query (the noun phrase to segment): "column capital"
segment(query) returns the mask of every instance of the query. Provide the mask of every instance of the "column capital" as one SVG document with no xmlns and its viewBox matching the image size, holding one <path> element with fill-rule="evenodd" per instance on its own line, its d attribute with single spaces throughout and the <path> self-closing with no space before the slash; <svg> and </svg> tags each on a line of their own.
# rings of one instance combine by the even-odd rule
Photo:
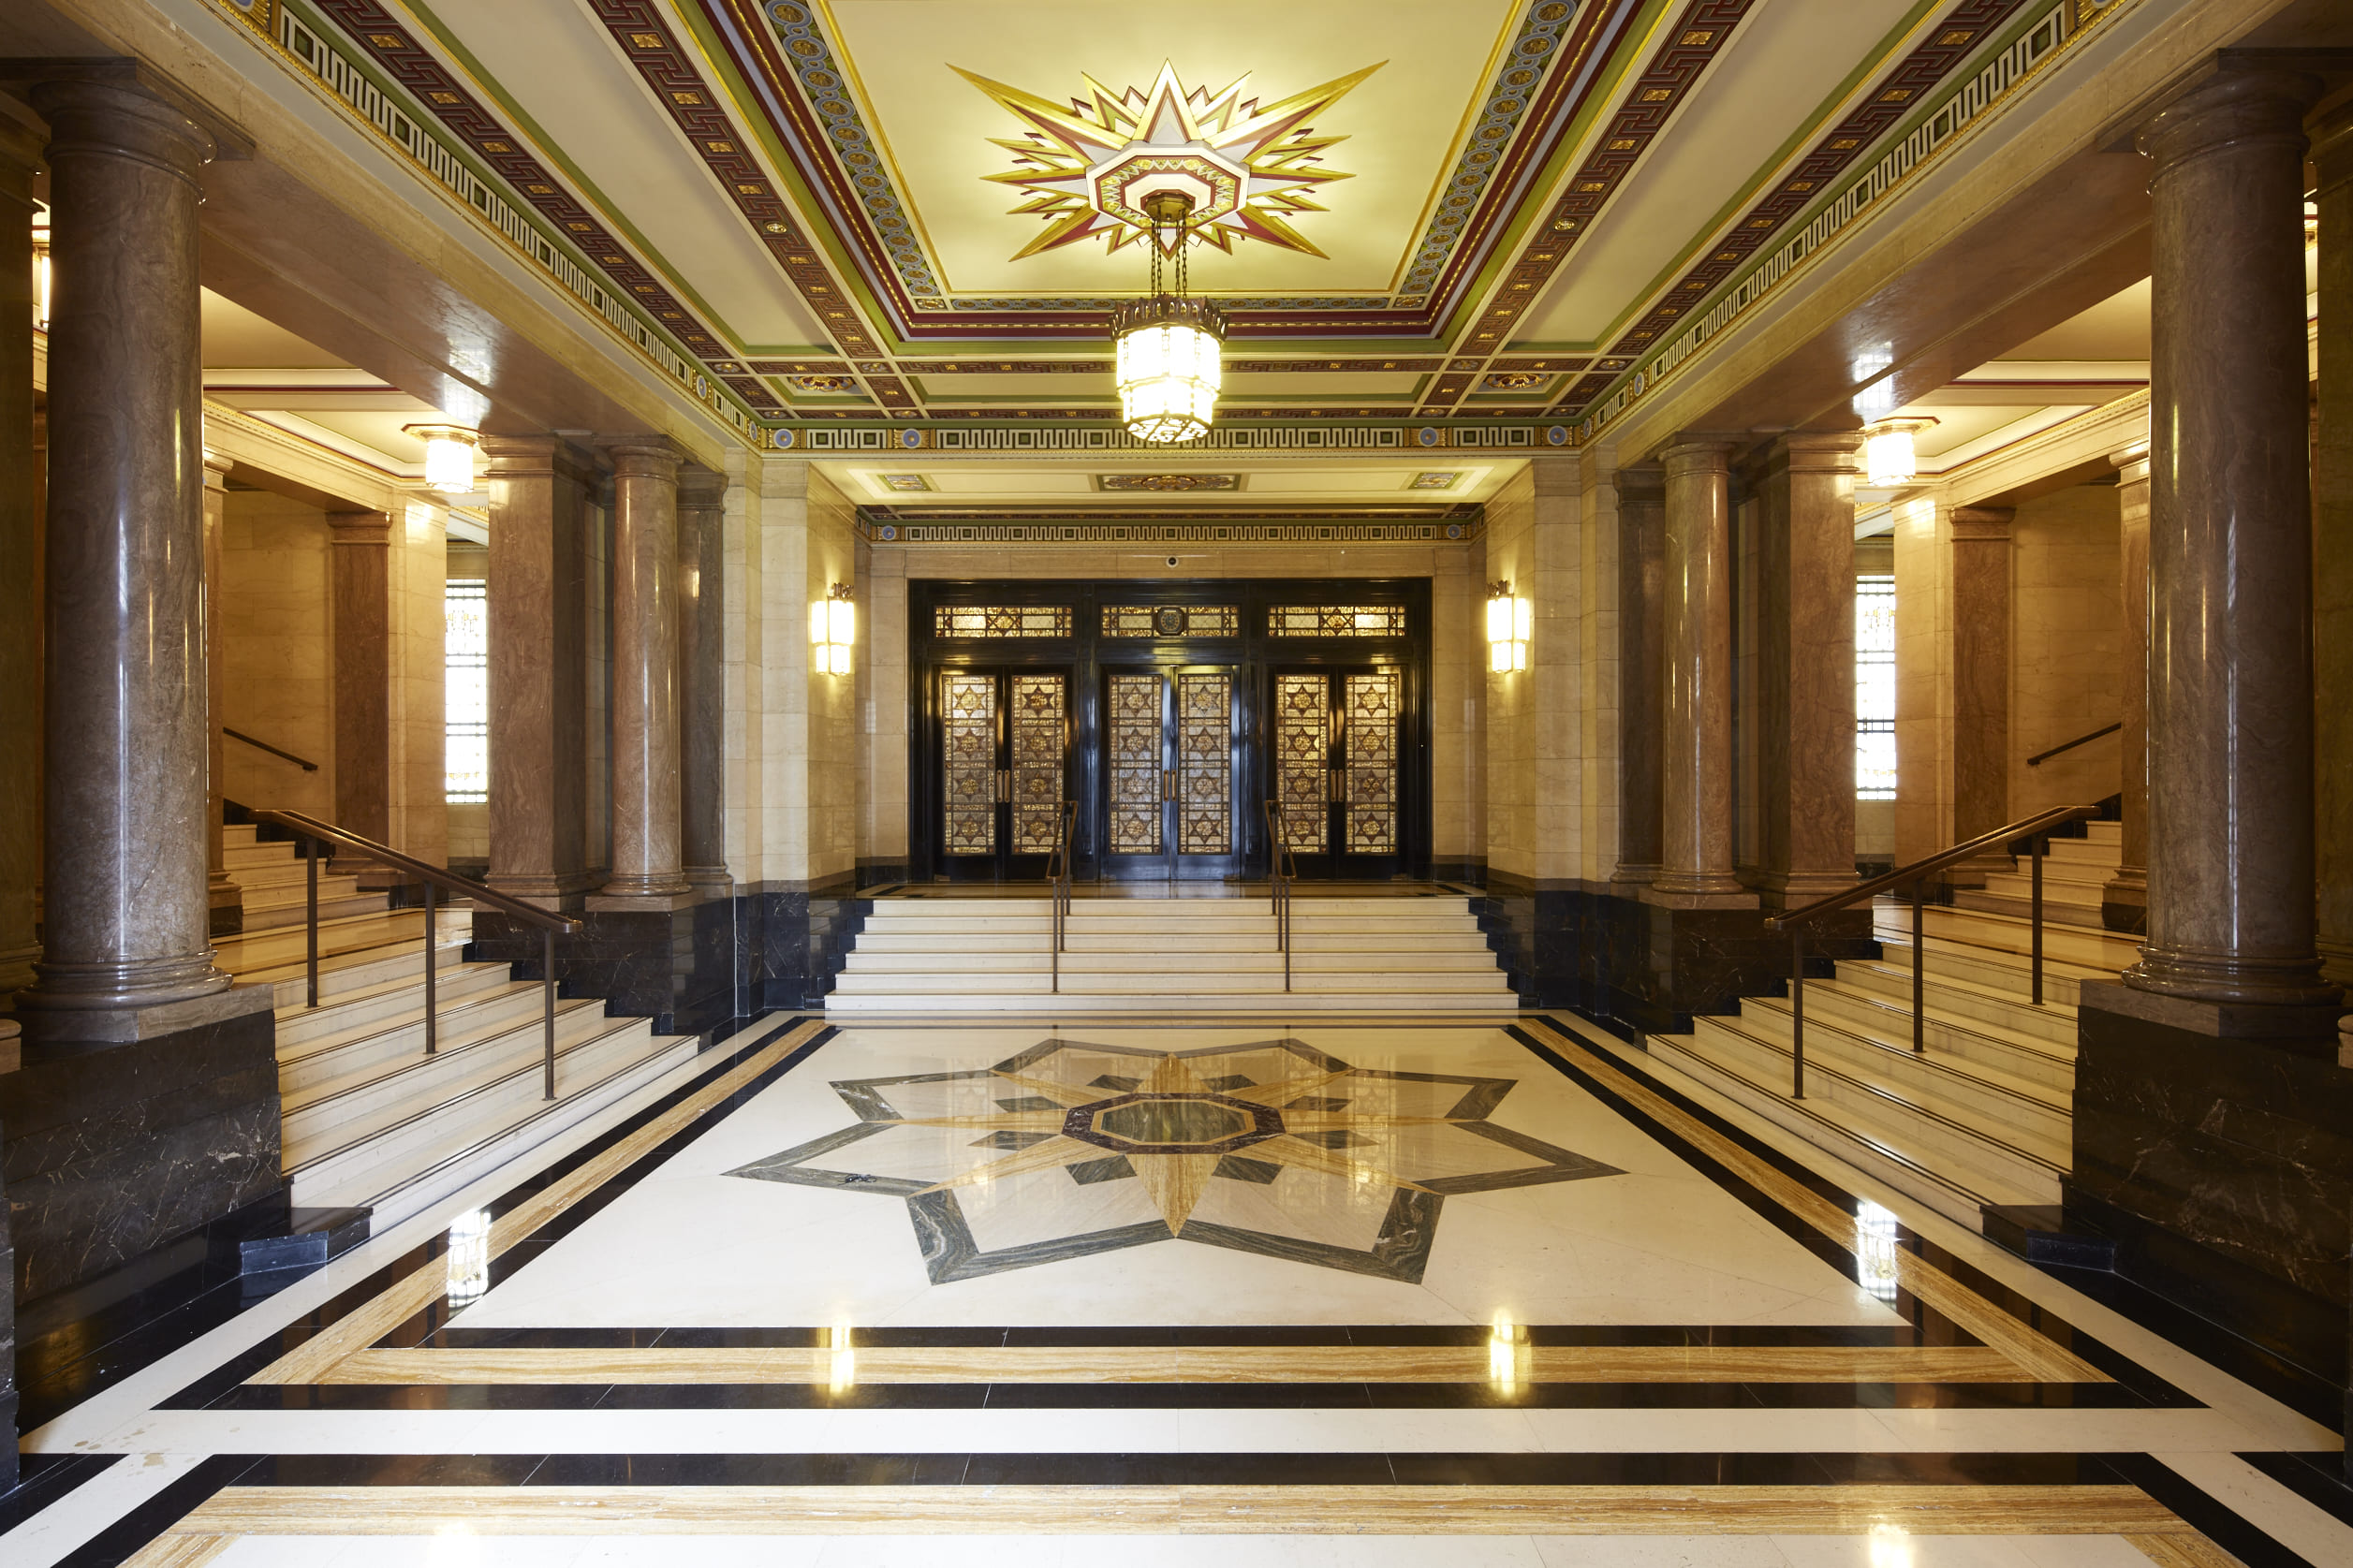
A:
<svg viewBox="0 0 2353 1568">
<path fill-rule="evenodd" d="M 1705 469 L 1728 473 L 1730 454 L 1749 439 L 1744 433 L 1725 432 L 1685 431 L 1677 432 L 1655 455 L 1669 475 Z"/>
<path fill-rule="evenodd" d="M 1859 472 L 1856 458 L 1865 439 L 1860 431 L 1844 432 L 1787 432 L 1773 438 L 1766 449 L 1764 465 L 1768 470 L 1778 467 L 1791 471 L 1852 476 Z"/>
<path fill-rule="evenodd" d="M 163 170 L 195 186 L 201 168 L 224 155 L 223 123 L 195 109 L 182 94 L 163 95 L 135 74 L 66 68 L 53 72 L 22 72 L 33 77 L 28 96 L 34 108 L 51 125 L 47 155 L 51 162 L 79 154 L 131 159 Z M 251 143 L 238 131 L 228 156 L 249 156 Z M 26 62 L 29 66 L 99 66 L 110 62 Z"/>
<path fill-rule="evenodd" d="M 594 481 L 598 474 L 592 457 L 566 437 L 550 434 L 484 434 L 477 446 L 485 460 L 487 476 L 496 478 L 548 476 L 559 474 L 585 481 Z"/>
<path fill-rule="evenodd" d="M 1965 506 L 1952 508 L 1949 519 L 1955 541 L 1973 540 L 2008 540 L 2016 508 L 2004 506 Z"/>
<path fill-rule="evenodd" d="M 1665 468 L 1656 462 L 1625 466 L 1615 471 L 1614 481 L 1620 505 L 1664 505 Z"/>
<path fill-rule="evenodd" d="M 2119 483 L 2123 485 L 2143 484 L 2148 481 L 2150 458 L 2148 444 L 2144 441 L 2110 455 L 2108 461 L 2116 468 Z"/>
<path fill-rule="evenodd" d="M 378 510 L 354 510 L 327 513 L 331 541 L 335 546 L 389 547 L 392 519 L 389 513 Z"/>
<path fill-rule="evenodd" d="M 597 435 L 595 446 L 612 464 L 616 476 L 666 478 L 674 479 L 685 456 L 677 443 L 664 434 L 646 432 Z"/>
<path fill-rule="evenodd" d="M 202 450 L 205 487 L 211 490 L 222 490 L 226 488 L 226 477 L 234 466 L 234 460 L 216 449 L 207 447 Z"/>
<path fill-rule="evenodd" d="M 723 505 L 728 479 L 726 475 L 689 461 L 682 463 L 677 472 L 680 506 L 719 507 Z"/>
<path fill-rule="evenodd" d="M 2277 140 L 2304 145 L 2303 117 L 2324 90 L 2319 77 L 2279 67 L 2268 61 L 2260 65 L 2228 64 L 2178 94 L 2144 120 L 2133 137 L 2135 149 L 2154 162 L 2159 179 L 2171 168 L 2202 155 L 2253 140 Z"/>
</svg>

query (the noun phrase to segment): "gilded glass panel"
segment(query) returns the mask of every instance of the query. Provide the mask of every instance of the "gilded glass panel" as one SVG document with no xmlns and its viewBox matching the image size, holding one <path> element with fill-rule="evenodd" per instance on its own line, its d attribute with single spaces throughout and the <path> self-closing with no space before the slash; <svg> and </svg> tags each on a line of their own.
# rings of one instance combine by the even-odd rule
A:
<svg viewBox="0 0 2353 1568">
<path fill-rule="evenodd" d="M 1240 610 L 1238 606 L 1181 606 L 1106 605 L 1101 609 L 1102 637 L 1112 638 L 1230 637 L 1240 636 Z"/>
<path fill-rule="evenodd" d="M 941 637 L 992 639 L 1021 638 L 1066 638 L 1071 636 L 1072 611 L 1067 606 L 937 606 L 934 610 L 934 635 Z"/>
<path fill-rule="evenodd" d="M 995 784 L 997 685 L 993 676 L 950 675 L 946 678 L 943 697 L 946 853 L 952 855 L 984 855 L 995 852 Z"/>
<path fill-rule="evenodd" d="M 1154 673 L 1110 676 L 1109 682 L 1107 726 L 1107 762 L 1110 797 L 1109 842 L 1110 854 L 1159 854 L 1164 846 L 1161 779 L 1163 727 L 1163 677 Z"/>
<path fill-rule="evenodd" d="M 1294 854 L 1320 854 L 1326 850 L 1326 772 L 1330 722 L 1328 678 L 1319 674 L 1287 674 L 1275 677 L 1274 713 L 1275 792 L 1283 839 Z"/>
<path fill-rule="evenodd" d="M 1345 677 L 1346 744 L 1345 834 L 1346 853 L 1385 855 L 1396 853 L 1398 818 L 1399 678 L 1395 671 L 1375 671 Z"/>
<path fill-rule="evenodd" d="M 1178 681 L 1179 737 L 1179 853 L 1196 855 L 1231 854 L 1232 703 L 1230 672 L 1220 670 L 1182 674 Z"/>
<path fill-rule="evenodd" d="M 1269 634 L 1280 637 L 1404 637 L 1406 633 L 1406 613 L 1402 607 L 1344 606 L 1275 606 L 1269 608 Z"/>
<path fill-rule="evenodd" d="M 1055 849 L 1065 787 L 1066 680 L 1062 674 L 1016 675 L 1011 681 L 1010 720 L 1012 748 L 1013 854 L 1050 854 Z"/>
</svg>

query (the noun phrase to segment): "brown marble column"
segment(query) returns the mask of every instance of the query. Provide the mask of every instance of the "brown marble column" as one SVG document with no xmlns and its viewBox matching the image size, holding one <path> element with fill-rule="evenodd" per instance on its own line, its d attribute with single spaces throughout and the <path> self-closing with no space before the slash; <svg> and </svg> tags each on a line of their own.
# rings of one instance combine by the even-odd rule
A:
<svg viewBox="0 0 2353 1568">
<path fill-rule="evenodd" d="M 390 564 L 392 519 L 381 511 L 330 512 L 334 811 L 336 825 L 379 843 L 390 843 L 393 753 L 390 696 L 393 678 Z M 376 863 L 356 857 L 335 867 L 338 872 L 369 875 Z"/>
<path fill-rule="evenodd" d="M 666 436 L 607 437 L 598 444 L 613 464 L 611 647 L 612 848 L 610 875 L 589 907 L 638 907 L 651 901 L 665 905 L 691 890 L 682 870 L 677 492 L 680 453 Z"/>
<path fill-rule="evenodd" d="M 30 983 L 39 949 L 36 937 L 36 897 L 40 859 L 38 791 L 40 634 L 37 585 L 38 475 L 35 436 L 31 224 L 33 183 L 42 148 L 37 134 L 0 119 L 0 996 Z"/>
<path fill-rule="evenodd" d="M 1664 465 L 1664 685 L 1662 751 L 1662 867 L 1643 896 L 1644 901 L 1683 908 L 1756 907 L 1757 896 L 1742 887 L 1734 872 L 1734 755 L 1732 743 L 1732 598 L 1728 457 L 1736 443 L 1731 439 L 1689 434 L 1661 453 Z"/>
<path fill-rule="evenodd" d="M 2311 632 L 2312 539 L 2302 229 L 2303 113 L 2319 94 L 2316 80 L 2288 73 L 2225 70 L 2184 93 L 2142 126 L 2136 144 L 2153 162 L 2153 346 L 2151 408 L 2148 930 L 2141 959 L 2125 976 L 2132 989 L 2213 1004 L 2333 1003 L 2338 990 L 2321 980 L 2316 945 L 2314 736 Z"/>
<path fill-rule="evenodd" d="M 1613 882 L 1628 888 L 1650 885 L 1661 870 L 1664 667 L 1665 505 L 1663 470 L 1655 465 L 1640 465 L 1618 470 L 1620 759 L 1619 857 Z"/>
<path fill-rule="evenodd" d="M 723 798 L 725 475 L 690 463 L 680 467 L 678 481 L 679 634 L 681 738 L 681 807 L 684 873 L 697 892 L 707 897 L 726 894 L 731 886 L 724 844 Z"/>
<path fill-rule="evenodd" d="M 33 104 L 50 123 L 54 271 L 48 406 L 51 454 L 46 554 L 44 955 L 18 1004 L 29 1038 L 97 1043 L 140 1039 L 246 1010 L 211 960 L 204 820 L 209 804 L 197 209 L 199 169 L 214 152 L 213 138 L 185 113 L 127 80 L 45 80 L 32 88 Z"/>
<path fill-rule="evenodd" d="M 1853 433 L 1791 433 L 1772 443 L 1759 476 L 1760 529 L 1757 605 L 1759 831 L 1757 882 L 1769 907 L 1791 908 L 1851 887 L 1855 875 L 1854 481 L 1860 436 Z"/>
<path fill-rule="evenodd" d="M 586 868 L 587 498 L 597 474 L 583 453 L 557 436 L 484 436 L 491 502 L 488 611 L 490 719 L 490 883 L 504 891 L 550 907 L 576 907 L 593 879 Z"/>
<path fill-rule="evenodd" d="M 1952 620 L 1952 842 L 1957 843 L 2000 828 L 2009 821 L 2007 787 L 2011 621 L 2011 530 L 2014 507 L 1955 507 L 1950 515 Z M 2011 857 L 1996 852 L 1953 867 L 1954 882 L 1981 885 L 1985 872 L 2011 870 Z"/>
<path fill-rule="evenodd" d="M 2117 873 L 2102 887 L 2102 924 L 2113 931 L 2139 932 L 2145 929 L 2147 896 L 2147 660 L 2149 620 L 2149 454 L 2144 447 L 2116 454 L 2120 522 L 2121 656 L 2125 677 L 2121 686 L 2121 857 Z"/>
<path fill-rule="evenodd" d="M 2315 639 L 2317 690 L 2325 695 L 2353 691 L 2353 95 L 2326 108 L 2311 124 L 2318 218 L 2318 347 L 2317 423 L 2313 459 L 2316 507 Z M 2316 866 L 2319 889 L 2317 946 L 2330 979 L 2353 983 L 2353 703 L 2322 700 L 2316 711 Z"/>
<path fill-rule="evenodd" d="M 221 726 L 226 714 L 224 663 L 221 651 L 223 573 L 222 553 L 227 476 L 231 464 L 228 459 L 207 449 L 204 455 L 204 488 L 203 500 L 208 787 L 206 827 L 209 931 L 214 938 L 243 931 L 242 887 L 227 870 L 223 827 L 226 738 Z"/>
</svg>

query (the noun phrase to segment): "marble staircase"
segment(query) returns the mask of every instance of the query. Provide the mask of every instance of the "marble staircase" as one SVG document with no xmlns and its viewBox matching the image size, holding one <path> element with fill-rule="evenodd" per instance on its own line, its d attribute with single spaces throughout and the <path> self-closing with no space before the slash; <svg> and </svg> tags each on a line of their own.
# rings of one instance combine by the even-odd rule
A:
<svg viewBox="0 0 2353 1568">
<path fill-rule="evenodd" d="M 437 1051 L 424 1054 L 423 966 L 427 937 L 421 909 L 389 909 L 383 894 L 331 916 L 322 875 L 319 1006 L 308 1007 L 301 860 L 295 859 L 293 918 L 219 940 L 217 961 L 241 980 L 273 986 L 285 1174 L 293 1204 L 311 1208 L 370 1207 L 379 1232 L 687 1060 L 697 1048 L 694 1036 L 656 1036 L 648 1019 L 608 1017 L 601 1000 L 560 997 L 557 1005 L 557 1100 L 543 1100 L 543 999 L 538 982 L 515 980 L 507 965 L 465 960 L 473 914 L 464 907 L 438 911 L 432 941 L 436 960 Z M 252 826 L 226 828 L 231 866 L 272 864 L 238 855 L 292 846 L 254 843 Z"/>
<path fill-rule="evenodd" d="M 1267 897 L 1201 898 L 1078 897 L 1068 916 L 1058 993 L 1052 989 L 1051 913 L 1048 897 L 924 896 L 876 901 L 826 1003 L 828 1013 L 1003 1012 L 1435 1012 L 1511 1010 L 1518 1004 L 1464 898 L 1450 895 L 1324 897 L 1302 892 L 1293 901 L 1291 989 L 1287 994 L 1274 919 Z"/>
<path fill-rule="evenodd" d="M 1925 960 L 1913 949 L 1909 904 L 1883 900 L 1876 911 L 1880 958 L 1837 960 L 1832 977 L 1810 973 L 1804 990 L 1805 1099 L 1792 1100 L 1792 1005 L 1787 994 L 1744 998 L 1737 1015 L 1698 1018 L 1689 1035 L 1653 1035 L 1645 1042 L 1653 1056 L 1973 1229 L 1987 1205 L 2055 1204 L 2070 1162 L 2078 986 L 2083 979 L 2110 979 L 2138 957 L 2138 939 L 2099 929 L 2097 891 L 2116 864 L 2113 834 L 2089 841 L 2058 841 L 2078 850 L 2066 863 L 2096 873 L 2046 878 L 2044 1001 L 2033 1004 L 2026 898 L 2001 876 L 1965 905 L 1925 910 Z M 1914 963 L 1922 962 L 1926 1050 L 1915 1055 L 1911 1039 Z M 2063 882 L 2091 891 L 2058 902 L 2051 894 Z"/>
<path fill-rule="evenodd" d="M 292 841 L 257 841 L 252 825 L 232 825 L 225 829 L 224 860 L 228 873 L 242 887 L 244 930 L 248 932 L 285 927 L 302 928 L 307 921 L 307 865 Z M 330 873 L 323 859 L 318 881 L 319 911 L 322 920 L 381 912 L 389 907 L 386 893 L 361 893 L 357 875 Z"/>
</svg>

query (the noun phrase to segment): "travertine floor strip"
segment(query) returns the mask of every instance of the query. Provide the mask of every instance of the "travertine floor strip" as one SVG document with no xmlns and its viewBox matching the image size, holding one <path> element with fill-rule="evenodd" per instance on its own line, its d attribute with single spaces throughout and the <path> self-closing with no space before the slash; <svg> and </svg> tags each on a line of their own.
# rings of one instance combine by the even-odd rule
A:
<svg viewBox="0 0 2353 1568">
<path fill-rule="evenodd" d="M 807 1020 L 583 1165 L 494 1223 L 488 1244 L 493 1258 L 532 1234 L 708 1109 L 759 1076 L 826 1026 L 823 1020 Z M 448 1285 L 448 1265 L 439 1259 L 423 1267 L 248 1380 L 257 1384 L 304 1384 L 319 1382 L 337 1362 L 364 1348 L 443 1295 Z"/>
<path fill-rule="evenodd" d="M 2126 1542 L 2161 1568 L 2246 1568 L 2242 1561 L 2201 1535 L 2128 1535 Z"/>
<path fill-rule="evenodd" d="M 189 1534 L 167 1533 L 158 1537 L 125 1561 L 124 1568 L 198 1568 L 215 1560 L 234 1545 L 237 1536 L 229 1534 Z"/>
<path fill-rule="evenodd" d="M 1858 1243 L 1855 1217 L 1688 1115 L 1575 1040 L 1556 1033 L 1544 1043 L 1719 1163 L 1763 1192 L 1838 1245 L 1853 1250 Z M 2009 1355 L 2035 1382 L 2110 1382 L 2108 1375 L 1913 1254 L 1900 1250 L 1896 1255 L 1900 1283 L 1913 1294 L 1981 1340 Z"/>
<path fill-rule="evenodd" d="M 2110 1534 L 2169 1539 L 2192 1534 L 2190 1526 L 2132 1486 L 1493 1487 L 1012 1486 L 703 1487 L 227 1487 L 173 1527 L 183 1534 L 428 1535 L 450 1526 L 480 1534 L 653 1535 L 1056 1534 L 1798 1534 L 1866 1536 L 1884 1524 L 1916 1534 Z"/>
<path fill-rule="evenodd" d="M 325 1383 L 368 1385 L 827 1384 L 1429 1383 L 1692 1383 L 2022 1382 L 2030 1379 L 2007 1355 L 1990 1347 L 1611 1347 L 1521 1345 L 1496 1357 L 1485 1347 L 1052 1347 L 813 1349 L 786 1348 L 512 1349 L 367 1349 L 349 1356 L 324 1374 Z"/>
</svg>

